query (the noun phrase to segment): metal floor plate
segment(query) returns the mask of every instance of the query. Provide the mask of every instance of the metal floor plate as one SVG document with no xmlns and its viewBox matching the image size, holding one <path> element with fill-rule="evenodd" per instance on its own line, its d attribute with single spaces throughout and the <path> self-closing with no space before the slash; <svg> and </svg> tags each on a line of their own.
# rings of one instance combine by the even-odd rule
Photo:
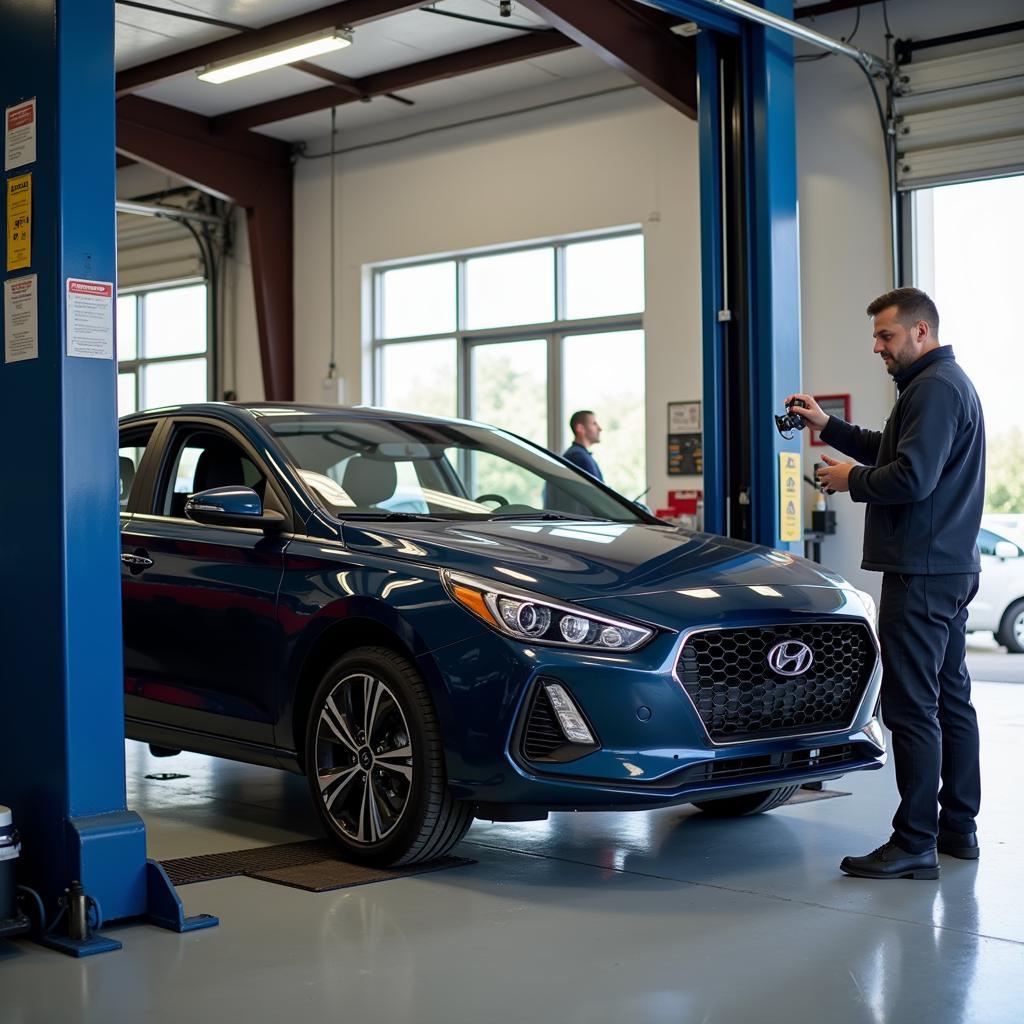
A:
<svg viewBox="0 0 1024 1024">
<path fill-rule="evenodd" d="M 375 869 L 343 861 L 337 855 L 337 848 L 327 839 L 309 840 L 205 855 L 175 858 L 161 862 L 171 881 L 176 886 L 240 875 L 316 892 L 321 892 L 424 873 L 474 863 L 470 858 L 444 857 L 427 862 L 394 869 Z"/>
</svg>

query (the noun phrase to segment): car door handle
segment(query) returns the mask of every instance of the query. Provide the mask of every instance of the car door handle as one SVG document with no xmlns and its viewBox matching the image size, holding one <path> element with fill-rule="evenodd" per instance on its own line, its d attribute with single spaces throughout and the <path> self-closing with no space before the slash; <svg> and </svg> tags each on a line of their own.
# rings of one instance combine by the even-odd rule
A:
<svg viewBox="0 0 1024 1024">
<path fill-rule="evenodd" d="M 154 564 L 152 559 L 138 554 L 121 553 L 120 557 L 122 562 L 129 566 L 134 571 L 138 571 L 150 567 Z"/>
</svg>

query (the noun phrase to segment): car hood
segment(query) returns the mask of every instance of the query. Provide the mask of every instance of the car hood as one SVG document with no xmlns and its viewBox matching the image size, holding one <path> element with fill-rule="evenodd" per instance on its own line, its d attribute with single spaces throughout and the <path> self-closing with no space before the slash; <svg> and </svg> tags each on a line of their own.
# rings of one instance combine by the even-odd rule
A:
<svg viewBox="0 0 1024 1024">
<path fill-rule="evenodd" d="M 806 586 L 834 589 L 848 586 L 842 578 L 799 556 L 710 534 L 684 531 L 670 526 L 567 521 L 491 521 L 473 524 L 431 521 L 410 523 L 343 523 L 343 540 L 350 549 L 476 575 L 569 602 L 729 586 L 755 587 Z"/>
</svg>

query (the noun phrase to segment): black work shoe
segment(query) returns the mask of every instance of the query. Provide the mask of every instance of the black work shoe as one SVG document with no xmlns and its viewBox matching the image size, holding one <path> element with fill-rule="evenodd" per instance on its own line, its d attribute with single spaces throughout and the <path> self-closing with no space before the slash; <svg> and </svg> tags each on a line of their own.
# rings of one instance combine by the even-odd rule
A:
<svg viewBox="0 0 1024 1024">
<path fill-rule="evenodd" d="M 976 832 L 964 834 L 958 833 L 948 830 L 940 829 L 938 833 L 937 848 L 939 852 L 964 860 L 974 860 L 979 858 L 980 850 Z"/>
<path fill-rule="evenodd" d="M 856 877 L 878 879 L 896 878 L 933 879 L 939 878 L 939 866 L 935 847 L 918 854 L 906 852 L 891 840 L 864 857 L 845 857 L 839 868 L 845 873 Z"/>
</svg>

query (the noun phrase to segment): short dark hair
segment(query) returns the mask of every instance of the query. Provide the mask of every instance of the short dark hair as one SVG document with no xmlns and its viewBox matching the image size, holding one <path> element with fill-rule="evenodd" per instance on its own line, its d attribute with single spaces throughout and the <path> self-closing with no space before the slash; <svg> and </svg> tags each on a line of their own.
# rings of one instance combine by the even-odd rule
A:
<svg viewBox="0 0 1024 1024">
<path fill-rule="evenodd" d="M 932 299 L 922 290 L 910 287 L 903 287 L 888 292 L 873 300 L 868 306 L 866 311 L 869 316 L 874 317 L 884 310 L 896 306 L 898 313 L 898 320 L 908 328 L 919 321 L 925 321 L 933 335 L 937 336 L 939 329 L 939 316 L 937 308 Z"/>
<path fill-rule="evenodd" d="M 595 416 L 592 410 L 580 410 L 573 413 L 570 418 L 569 423 L 571 433 L 575 436 L 575 433 L 577 425 L 582 424 L 587 416 Z"/>
</svg>

